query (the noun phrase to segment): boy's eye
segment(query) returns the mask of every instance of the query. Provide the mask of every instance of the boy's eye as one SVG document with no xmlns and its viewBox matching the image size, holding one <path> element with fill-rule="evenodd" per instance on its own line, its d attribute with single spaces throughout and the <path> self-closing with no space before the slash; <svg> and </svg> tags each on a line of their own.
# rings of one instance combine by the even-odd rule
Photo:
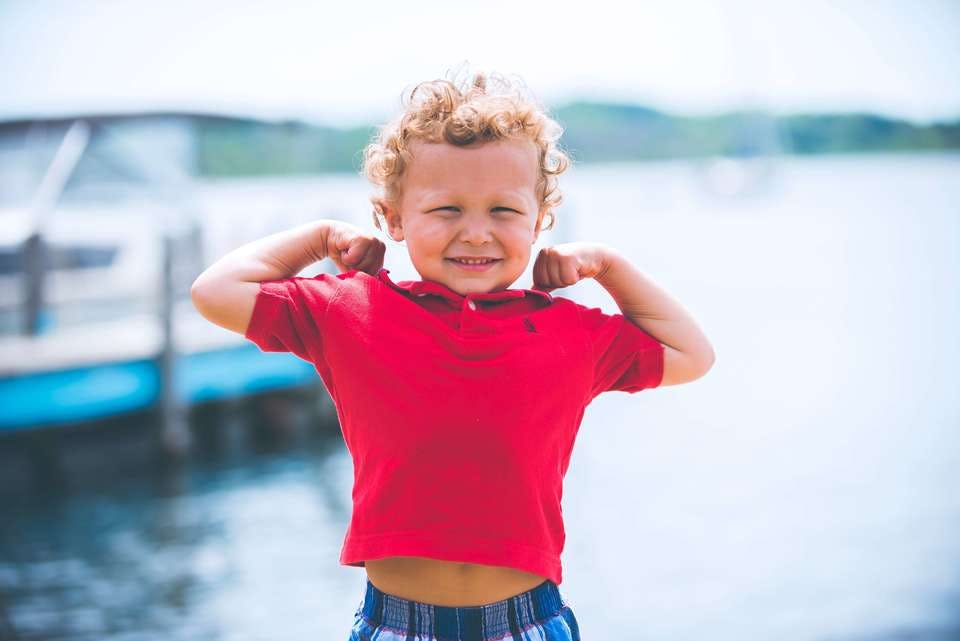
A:
<svg viewBox="0 0 960 641">
<path fill-rule="evenodd" d="M 445 207 L 435 207 L 426 212 L 429 213 L 437 211 L 448 212 L 448 211 L 456 213 L 456 212 L 460 211 L 460 207 L 455 207 L 452 205 L 448 205 Z M 492 211 L 503 211 L 510 212 L 516 214 L 524 215 L 522 211 L 519 211 L 510 207 L 494 207 Z"/>
<path fill-rule="evenodd" d="M 444 210 L 459 211 L 458 207 L 450 206 L 443 207 L 438 207 L 429 211 L 440 211 Z M 505 207 L 495 207 L 494 211 L 502 210 L 517 213 L 522 213 L 514 209 Z"/>
</svg>

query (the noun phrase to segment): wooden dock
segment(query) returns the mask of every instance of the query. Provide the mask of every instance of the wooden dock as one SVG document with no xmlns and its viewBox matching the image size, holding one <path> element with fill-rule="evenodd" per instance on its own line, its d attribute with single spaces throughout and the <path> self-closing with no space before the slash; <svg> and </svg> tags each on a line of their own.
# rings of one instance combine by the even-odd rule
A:
<svg viewBox="0 0 960 641">
<path fill-rule="evenodd" d="M 160 355 L 165 347 L 162 320 L 155 315 L 139 315 L 106 322 L 68 327 L 36 336 L 0 336 L 0 433 L 93 420 L 150 408 L 161 402 L 163 393 Z M 318 375 L 312 365 L 290 354 L 263 352 L 239 335 L 213 325 L 200 316 L 189 301 L 178 301 L 173 308 L 174 367 L 173 394 L 185 405 L 314 383 Z"/>
</svg>

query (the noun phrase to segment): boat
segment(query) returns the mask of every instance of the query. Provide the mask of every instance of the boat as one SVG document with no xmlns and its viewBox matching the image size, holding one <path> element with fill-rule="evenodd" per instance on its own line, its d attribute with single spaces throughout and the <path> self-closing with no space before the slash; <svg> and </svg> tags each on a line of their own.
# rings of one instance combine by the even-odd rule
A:
<svg viewBox="0 0 960 641">
<path fill-rule="evenodd" d="M 209 323 L 196 312 L 189 298 L 189 286 L 208 260 L 236 245 L 299 222 L 286 217 L 236 209 L 239 198 L 223 198 L 224 185 L 206 189 L 190 162 L 193 114 L 123 114 L 0 122 L 0 436 L 29 431 L 81 428 L 94 422 L 143 411 L 160 410 L 170 424 L 192 405 L 320 384 L 314 366 L 290 354 L 264 353 L 243 337 Z M 238 181 L 230 189 L 241 194 L 257 188 Z M 269 206 L 275 211 L 284 204 L 275 199 Z"/>
</svg>

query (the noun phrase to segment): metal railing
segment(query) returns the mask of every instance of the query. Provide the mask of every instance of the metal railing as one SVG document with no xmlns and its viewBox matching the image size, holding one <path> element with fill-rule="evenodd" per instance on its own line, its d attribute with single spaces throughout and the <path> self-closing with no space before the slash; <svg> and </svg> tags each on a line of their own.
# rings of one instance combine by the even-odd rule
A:
<svg viewBox="0 0 960 641">
<path fill-rule="evenodd" d="M 178 395 L 177 348 L 174 338 L 174 312 L 183 275 L 178 272 L 178 249 L 185 239 L 196 249 L 203 244 L 199 242 L 200 227 L 184 205 L 181 195 L 173 195 L 176 190 L 157 190 L 155 194 L 165 201 L 177 199 L 173 210 L 177 214 L 160 221 L 157 241 L 161 248 L 160 279 L 156 309 L 162 337 L 161 348 L 155 357 L 161 381 L 159 407 L 162 422 L 158 443 L 166 454 L 184 455 L 191 447 L 191 436 L 187 422 L 185 401 Z M 38 337 L 44 330 L 43 315 L 48 302 L 45 283 L 52 266 L 50 246 L 47 238 L 51 217 L 61 202 L 67 183 L 74 174 L 91 141 L 92 126 L 84 120 L 77 120 L 70 124 L 40 182 L 29 207 L 29 231 L 21 246 L 23 295 L 20 317 L 20 333 L 27 337 Z M 173 173 L 140 155 L 136 160 L 160 177 L 169 177 Z"/>
</svg>

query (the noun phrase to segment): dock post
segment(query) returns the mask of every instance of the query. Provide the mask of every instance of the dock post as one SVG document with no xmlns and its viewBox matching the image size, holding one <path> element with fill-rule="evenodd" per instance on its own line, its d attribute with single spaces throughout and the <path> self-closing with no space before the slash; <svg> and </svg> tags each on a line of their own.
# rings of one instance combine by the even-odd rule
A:
<svg viewBox="0 0 960 641">
<path fill-rule="evenodd" d="M 45 307 L 44 303 L 46 273 L 50 266 L 49 247 L 44 238 L 48 221 L 55 209 L 67 184 L 87 146 L 90 138 L 90 126 L 82 119 L 72 123 L 65 134 L 33 197 L 30 213 L 31 232 L 22 247 L 24 300 L 21 323 L 21 335 L 34 336 L 43 332 Z"/>
<path fill-rule="evenodd" d="M 42 234 L 38 229 L 24 241 L 22 248 L 22 256 L 24 267 L 24 305 L 21 318 L 21 334 L 27 336 L 35 336 L 40 333 L 42 326 L 42 315 L 44 311 L 44 286 L 48 260 L 47 247 Z"/>
<path fill-rule="evenodd" d="M 178 367 L 174 330 L 174 312 L 176 304 L 176 290 L 173 273 L 174 252 L 175 242 L 170 230 L 165 230 L 162 237 L 162 283 L 159 309 L 162 328 L 162 348 L 159 357 L 161 393 L 161 410 L 160 443 L 163 454 L 177 459 L 182 458 L 190 452 L 192 439 L 184 400 L 178 385 L 177 371 Z"/>
</svg>

